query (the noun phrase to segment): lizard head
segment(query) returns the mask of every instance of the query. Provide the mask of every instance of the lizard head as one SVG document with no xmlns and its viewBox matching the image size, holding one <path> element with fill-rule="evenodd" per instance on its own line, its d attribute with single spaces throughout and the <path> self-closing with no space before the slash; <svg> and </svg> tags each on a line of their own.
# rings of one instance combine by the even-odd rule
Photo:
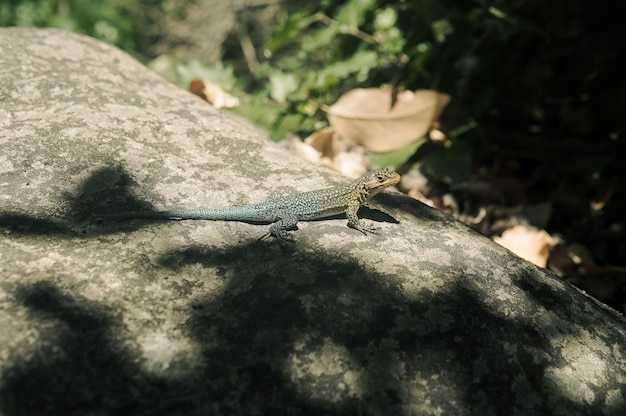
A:
<svg viewBox="0 0 626 416">
<path fill-rule="evenodd" d="M 397 184 L 400 180 L 400 175 L 394 171 L 388 168 L 381 168 L 369 172 L 364 175 L 361 180 L 368 190 L 368 196 L 371 197 L 381 192 L 386 188 Z"/>
</svg>

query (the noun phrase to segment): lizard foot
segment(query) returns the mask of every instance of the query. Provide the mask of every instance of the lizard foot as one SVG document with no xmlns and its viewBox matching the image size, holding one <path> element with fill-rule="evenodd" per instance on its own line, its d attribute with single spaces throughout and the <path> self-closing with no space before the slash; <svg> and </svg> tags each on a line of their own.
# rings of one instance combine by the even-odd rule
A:
<svg viewBox="0 0 626 416">
<path fill-rule="evenodd" d="M 295 241 L 289 232 L 288 232 L 284 230 L 271 230 L 266 233 L 257 239 L 260 241 L 270 237 L 274 237 L 278 239 L 279 240 L 289 242 L 291 243 L 295 243 Z"/>
<path fill-rule="evenodd" d="M 365 235 L 369 234 L 380 235 L 380 229 L 376 227 L 366 227 L 359 225 L 352 224 L 348 224 L 349 227 L 359 231 Z"/>
</svg>

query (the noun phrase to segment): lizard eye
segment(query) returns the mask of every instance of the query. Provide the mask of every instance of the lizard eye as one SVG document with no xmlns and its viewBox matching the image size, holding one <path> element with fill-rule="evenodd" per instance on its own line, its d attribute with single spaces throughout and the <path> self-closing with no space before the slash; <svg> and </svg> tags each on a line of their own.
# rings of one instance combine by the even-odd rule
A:
<svg viewBox="0 0 626 416">
<path fill-rule="evenodd" d="M 384 176 L 380 174 L 378 176 L 377 174 L 377 179 L 379 182 L 383 182 L 384 180 Z"/>
</svg>

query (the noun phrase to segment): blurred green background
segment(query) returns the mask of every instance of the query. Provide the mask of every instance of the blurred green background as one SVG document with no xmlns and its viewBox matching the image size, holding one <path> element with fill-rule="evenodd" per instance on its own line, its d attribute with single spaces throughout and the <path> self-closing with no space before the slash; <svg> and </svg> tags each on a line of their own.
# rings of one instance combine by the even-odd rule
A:
<svg viewBox="0 0 626 416">
<path fill-rule="evenodd" d="M 621 23 L 626 7 L 624 1 L 609 1 L 598 4 L 586 1 L 488 1 L 430 0 L 410 1 L 360 0 L 338 1 L 301 1 L 255 0 L 225 2 L 217 0 L 3 0 L 0 4 L 0 26 L 54 27 L 83 33 L 122 48 L 184 87 L 191 77 L 202 75 L 244 93 L 251 99 L 275 102 L 272 114 L 256 115 L 262 124 L 286 132 L 307 134 L 325 124 L 319 105 L 332 103 L 343 93 L 355 87 L 390 85 L 411 89 L 430 88 L 449 93 L 454 99 L 446 114 L 447 133 L 466 132 L 476 146 L 521 146 L 526 151 L 570 151 L 570 146 L 560 147 L 562 141 L 608 146 L 621 140 L 625 133 L 626 84 L 621 54 L 625 51 L 626 39 Z"/>
</svg>

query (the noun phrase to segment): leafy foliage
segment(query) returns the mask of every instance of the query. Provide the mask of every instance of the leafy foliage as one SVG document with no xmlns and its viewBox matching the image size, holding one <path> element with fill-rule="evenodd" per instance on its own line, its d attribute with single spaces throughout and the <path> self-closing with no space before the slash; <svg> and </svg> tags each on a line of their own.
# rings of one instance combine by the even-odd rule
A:
<svg viewBox="0 0 626 416">
<path fill-rule="evenodd" d="M 118 46 L 128 51 L 135 51 L 134 34 L 134 23 L 124 0 L 107 0 L 96 2 L 88 0 L 10 0 L 0 3 L 0 26 L 53 27 L 87 34 L 101 40 Z"/>
<path fill-rule="evenodd" d="M 398 63 L 404 42 L 400 31 L 395 27 L 397 12 L 392 7 L 378 8 L 379 2 L 375 0 L 351 0 L 335 7 L 331 2 L 323 2 L 321 11 L 305 10 L 286 17 L 284 23 L 275 30 L 271 39 L 266 46 L 267 55 L 271 56 L 265 70 L 255 74 L 261 85 L 264 75 L 269 78 L 269 88 L 265 91 L 277 101 L 291 103 L 284 112 L 303 115 L 295 133 L 308 134 L 326 122 L 320 106 L 336 101 L 341 93 L 357 86 L 372 85 L 372 78 L 374 74 Z M 291 121 L 290 117 L 278 117 L 275 126 L 279 131 L 282 123 Z M 372 29 L 371 34 L 361 30 L 362 26 Z"/>
<path fill-rule="evenodd" d="M 326 0 L 316 9 L 309 9 L 287 16 L 266 46 L 269 59 L 255 76 L 260 89 L 256 91 L 284 104 L 284 114 L 276 119 L 272 127 L 280 133 L 282 123 L 289 122 L 303 136 L 324 122 L 322 105 L 332 103 L 343 93 L 355 87 L 391 85 L 412 89 L 431 88 L 448 93 L 454 98 L 451 105 L 444 115 L 448 131 L 459 134 L 472 143 L 469 149 L 483 157 L 495 146 L 518 151 L 546 153 L 546 139 L 551 142 L 547 150 L 556 154 L 570 148 L 572 144 L 590 140 L 616 146 L 626 130 L 622 110 L 626 101 L 626 83 L 621 76 L 626 68 L 619 58 L 626 49 L 626 38 L 622 36 L 618 17 L 626 11 L 623 3 L 613 2 L 602 7 L 581 0 L 548 2 L 535 1 L 511 2 L 502 0 L 465 2 L 451 0 L 401 1 L 377 0 L 350 0 L 340 3 Z"/>
</svg>

